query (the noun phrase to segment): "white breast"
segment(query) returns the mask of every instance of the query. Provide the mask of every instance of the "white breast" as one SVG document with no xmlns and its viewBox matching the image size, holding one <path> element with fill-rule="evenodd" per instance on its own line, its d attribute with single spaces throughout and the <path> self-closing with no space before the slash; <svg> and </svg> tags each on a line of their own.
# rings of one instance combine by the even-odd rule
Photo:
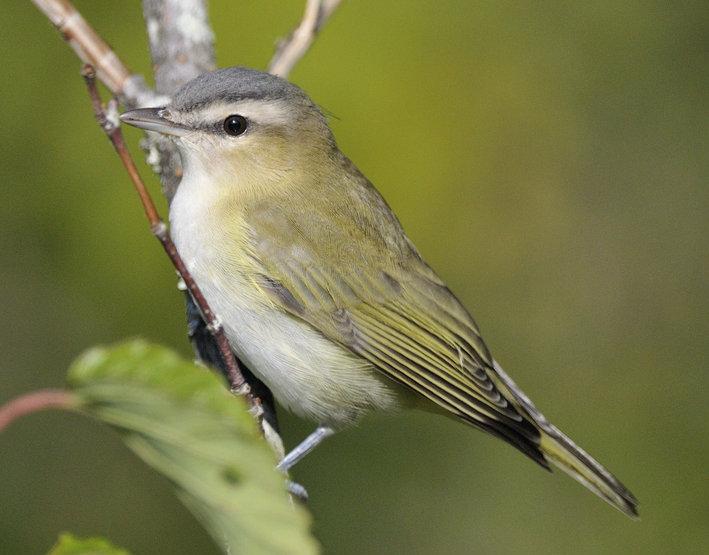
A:
<svg viewBox="0 0 709 555">
<path fill-rule="evenodd" d="M 171 234 L 178 250 L 209 303 L 221 321 L 231 345 L 237 355 L 272 391 L 279 402 L 294 413 L 330 426 L 342 426 L 353 422 L 371 409 L 391 410 L 397 407 L 397 396 L 391 382 L 382 376 L 365 361 L 327 339 L 307 324 L 270 305 L 243 271 L 220 254 L 235 247 L 234 242 L 210 218 L 211 208 L 218 197 L 217 187 L 195 182 L 186 174 L 170 207 Z"/>
</svg>

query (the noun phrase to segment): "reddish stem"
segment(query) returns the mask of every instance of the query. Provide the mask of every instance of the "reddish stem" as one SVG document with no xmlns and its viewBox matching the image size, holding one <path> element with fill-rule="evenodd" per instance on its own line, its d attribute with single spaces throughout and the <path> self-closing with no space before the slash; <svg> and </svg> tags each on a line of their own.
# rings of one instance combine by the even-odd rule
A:
<svg viewBox="0 0 709 555">
<path fill-rule="evenodd" d="M 25 394 L 13 399 L 0 407 L 0 433 L 15 420 L 25 415 L 44 410 L 54 408 L 69 409 L 76 405 L 76 398 L 68 391 L 55 389 L 44 389 Z"/>
</svg>

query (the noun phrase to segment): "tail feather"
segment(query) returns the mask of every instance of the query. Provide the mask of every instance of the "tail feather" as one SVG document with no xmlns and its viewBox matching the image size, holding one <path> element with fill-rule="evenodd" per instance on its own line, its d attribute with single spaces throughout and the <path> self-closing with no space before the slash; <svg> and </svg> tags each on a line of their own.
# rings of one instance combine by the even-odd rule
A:
<svg viewBox="0 0 709 555">
<path fill-rule="evenodd" d="M 606 501 L 632 518 L 639 518 L 637 500 L 631 492 L 607 470 L 556 428 L 550 425 L 551 430 L 543 430 L 541 449 L 545 456 L 550 462 Z"/>
<path fill-rule="evenodd" d="M 545 457 L 553 464 L 613 506 L 632 518 L 638 518 L 638 501 L 630 491 L 606 469 L 558 429 L 550 423 L 513 381 L 495 361 L 494 367 L 504 387 L 509 393 L 531 418 L 539 428 L 541 433 L 541 439 L 540 448 Z"/>
</svg>

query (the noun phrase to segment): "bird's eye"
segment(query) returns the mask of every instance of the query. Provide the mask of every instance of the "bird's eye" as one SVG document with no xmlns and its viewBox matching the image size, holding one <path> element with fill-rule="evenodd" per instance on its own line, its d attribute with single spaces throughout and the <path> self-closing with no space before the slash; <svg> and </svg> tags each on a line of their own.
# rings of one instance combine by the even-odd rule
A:
<svg viewBox="0 0 709 555">
<path fill-rule="evenodd" d="M 248 121 L 243 116 L 239 115 L 231 115 L 225 119 L 223 126 L 224 130 L 228 135 L 233 136 L 237 136 L 243 134 L 247 129 L 248 125 Z"/>
</svg>

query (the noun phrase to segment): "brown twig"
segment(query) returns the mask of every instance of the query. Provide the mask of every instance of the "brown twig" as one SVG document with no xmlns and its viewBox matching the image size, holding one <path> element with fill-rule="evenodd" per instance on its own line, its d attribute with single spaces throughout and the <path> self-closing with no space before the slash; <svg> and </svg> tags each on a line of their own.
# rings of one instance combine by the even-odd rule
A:
<svg viewBox="0 0 709 555">
<path fill-rule="evenodd" d="M 158 98 L 146 84 L 142 76 L 132 73 L 109 46 L 87 22 L 71 3 L 67 0 L 31 0 L 42 11 L 56 28 L 82 61 L 95 67 L 98 77 L 114 95 L 120 97 L 127 106 L 132 108 L 150 105 L 157 105 L 166 100 Z"/>
<path fill-rule="evenodd" d="M 128 108 L 165 105 L 176 88 L 204 71 L 213 69 L 214 59 L 212 37 L 203 0 L 143 0 L 147 27 L 159 30 L 148 37 L 155 66 L 167 68 L 163 75 L 171 74 L 174 64 L 186 65 L 179 73 L 180 80 L 164 78 L 155 81 L 161 94 L 157 94 L 147 86 L 142 76 L 132 73 L 116 54 L 68 0 L 31 0 L 45 14 L 82 61 L 94 67 L 91 99 L 100 125 L 112 141 L 136 187 L 153 232 L 175 264 L 172 254 L 177 254 L 169 238 L 166 227 L 160 218 L 139 176 L 133 161 L 124 157 L 127 152 L 121 133 L 112 133 L 119 126 L 114 102 L 112 113 L 107 117 L 95 86 L 96 77 Z M 169 201 L 180 180 L 181 170 L 179 157 L 172 143 L 152 133 L 146 142 L 153 168 L 163 181 L 163 191 Z M 206 309 L 199 307 L 206 319 L 206 327 L 213 336 L 216 345 L 225 362 L 224 370 L 233 390 L 244 392 L 249 389 L 246 383 L 216 317 L 205 302 Z M 269 443 L 278 455 L 282 457 L 283 447 L 280 437 L 262 418 L 261 400 L 247 391 L 247 399 Z M 195 29 L 195 22 L 201 22 L 209 32 L 202 34 L 203 40 L 197 49 L 194 38 L 184 34 Z M 180 14 L 191 17 L 191 25 L 176 26 L 175 19 Z M 190 298 L 199 306 L 198 297 L 203 297 L 197 287 L 198 295 L 189 290 Z M 178 30 L 160 32 L 161 28 L 170 26 Z M 163 48 L 162 39 L 171 41 L 169 47 Z M 175 48 L 180 41 L 184 42 L 183 48 Z M 198 59 L 195 63 L 186 63 Z"/>
<path fill-rule="evenodd" d="M 190 276 L 170 240 L 165 224 L 159 217 L 124 144 L 118 125 L 115 102 L 111 103 L 112 110 L 107 115 L 95 87 L 95 75 L 129 108 L 166 105 L 177 88 L 200 73 L 214 68 L 213 35 L 209 24 L 204 0 L 142 0 L 150 47 L 156 72 L 157 94 L 147 86 L 142 76 L 131 73 L 117 55 L 86 21 L 68 0 L 31 0 L 47 16 L 82 61 L 96 68 L 90 88 L 95 111 L 102 128 L 110 138 L 136 187 L 153 231 L 180 274 Z M 289 37 L 280 42 L 268 70 L 285 78 L 305 54 L 324 25 L 342 0 L 308 0 L 302 21 Z M 148 161 L 163 183 L 163 194 L 170 200 L 181 178 L 180 160 L 171 142 L 154 134 L 147 139 Z M 233 389 L 248 389 L 217 318 L 205 302 L 200 304 L 198 297 L 204 298 L 191 277 L 185 281 L 191 297 L 200 307 L 220 353 L 225 357 L 227 374 Z M 269 443 L 280 456 L 284 452 L 280 436 L 263 420 L 260 400 L 249 392 L 247 397 Z M 189 21 L 191 25 L 176 25 L 177 20 Z"/>
<path fill-rule="evenodd" d="M 0 433 L 15 420 L 25 415 L 44 410 L 53 408 L 68 409 L 72 408 L 76 403 L 76 398 L 69 392 L 64 390 L 50 389 L 44 389 L 22 395 L 11 400 L 4 405 L 0 407 Z"/>
<path fill-rule="evenodd" d="M 304 14 L 300 23 L 290 34 L 287 38 L 280 41 L 272 59 L 269 64 L 269 72 L 280 77 L 286 78 L 300 59 L 304 56 L 327 21 L 340 4 L 342 0 L 307 0 Z"/>
<path fill-rule="evenodd" d="M 148 33 L 148 40 L 157 94 L 166 97 L 172 96 L 183 85 L 203 73 L 215 69 L 216 65 L 214 46 L 214 37 L 209 20 L 206 0 L 142 0 L 144 19 Z M 155 173 L 159 175 L 162 185 L 162 193 L 170 203 L 182 179 L 182 164 L 174 142 L 160 134 L 152 133 L 140 144 L 148 154 L 147 159 Z M 271 419 L 263 418 L 263 402 L 256 393 L 252 391 L 253 405 L 262 433 L 276 454 L 281 458 L 284 450 L 282 440 L 272 425 L 275 421 L 275 408 L 271 406 Z M 205 350 L 212 352 L 208 336 L 211 331 L 208 321 L 201 321 L 198 327 L 199 333 L 195 335 L 195 328 L 189 328 L 198 360 Z M 220 353 L 229 347 L 223 333 L 214 339 L 214 343 Z M 230 368 L 214 360 L 203 360 L 205 364 L 216 366 L 224 373 L 231 373 Z M 187 295 L 188 314 L 192 312 L 196 303 L 194 296 Z M 163 102 L 151 105 L 155 107 L 167 104 Z"/>
<path fill-rule="evenodd" d="M 86 64 L 82 71 L 97 121 L 113 145 L 125 168 L 139 196 L 152 232 L 161 243 L 164 249 L 194 300 L 201 310 L 203 317 L 219 348 L 227 369 L 227 378 L 232 392 L 245 396 L 253 409 L 258 407 L 258 400 L 252 395 L 229 345 L 221 324 L 207 302 L 203 294 L 186 267 L 169 235 L 166 224 L 160 217 L 149 193 L 125 144 L 117 119 L 116 102 L 112 101 L 107 108 L 103 106 L 96 83 L 96 73 L 92 66 Z"/>
</svg>

